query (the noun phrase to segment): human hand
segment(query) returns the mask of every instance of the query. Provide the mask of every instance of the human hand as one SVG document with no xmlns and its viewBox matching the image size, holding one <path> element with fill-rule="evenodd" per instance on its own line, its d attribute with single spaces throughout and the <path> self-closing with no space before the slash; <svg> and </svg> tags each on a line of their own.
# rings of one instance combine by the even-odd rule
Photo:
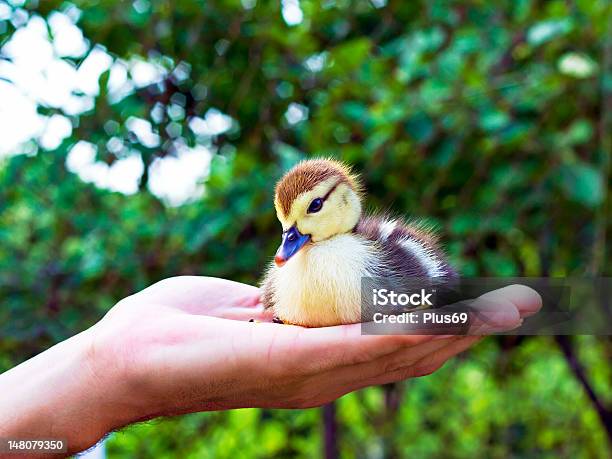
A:
<svg viewBox="0 0 612 459">
<path fill-rule="evenodd" d="M 67 438 L 73 453 L 93 444 L 107 432 L 133 422 L 163 415 L 244 407 L 301 408 L 321 405 L 347 393 L 367 386 L 387 383 L 432 373 L 451 357 L 472 345 L 480 337 L 413 335 L 385 336 L 362 336 L 359 324 L 312 329 L 270 323 L 272 314 L 261 307 L 258 288 L 225 280 L 199 277 L 179 277 L 165 280 L 121 301 L 96 325 L 0 376 L 0 391 L 13 392 L 12 399 L 0 401 L 0 413 L 13 413 L 6 419 L 0 414 L 1 436 L 37 432 L 39 437 L 52 435 Z M 512 329 L 520 324 L 521 318 L 539 310 L 540 297 L 528 287 L 512 286 L 489 293 L 486 304 L 498 304 L 493 322 L 479 331 Z M 248 323 L 252 317 L 260 323 Z M 40 406 L 45 405 L 43 417 Z"/>
<path fill-rule="evenodd" d="M 478 336 L 361 336 L 359 324 L 312 329 L 268 323 L 273 317 L 260 305 L 258 288 L 220 279 L 197 277 L 179 277 L 165 280 L 120 302 L 96 327 L 94 347 L 111 379 L 125 381 L 127 394 L 138 394 L 133 416 L 147 417 L 196 411 L 245 407 L 298 408 L 321 405 L 351 391 L 371 385 L 386 383 L 431 373 L 452 356 L 464 350 L 478 340 Z M 498 329 L 511 329 L 520 324 L 522 317 L 539 309 L 539 296 L 532 290 L 518 285 L 487 294 L 487 305 L 493 300 L 499 305 L 494 314 Z M 252 317 L 262 323 L 248 323 Z"/>
</svg>

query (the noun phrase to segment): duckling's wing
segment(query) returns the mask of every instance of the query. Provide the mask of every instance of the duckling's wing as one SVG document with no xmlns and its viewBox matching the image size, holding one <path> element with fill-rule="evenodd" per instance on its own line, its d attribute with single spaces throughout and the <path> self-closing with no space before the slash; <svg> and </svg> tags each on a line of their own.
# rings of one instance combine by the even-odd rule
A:
<svg viewBox="0 0 612 459">
<path fill-rule="evenodd" d="M 363 237 L 376 243 L 380 248 L 384 275 L 390 275 L 396 277 L 451 278 L 457 277 L 456 272 L 449 263 L 446 256 L 440 247 L 435 233 L 420 223 L 407 223 L 401 220 L 383 216 L 365 216 L 359 221 L 354 231 Z"/>
</svg>

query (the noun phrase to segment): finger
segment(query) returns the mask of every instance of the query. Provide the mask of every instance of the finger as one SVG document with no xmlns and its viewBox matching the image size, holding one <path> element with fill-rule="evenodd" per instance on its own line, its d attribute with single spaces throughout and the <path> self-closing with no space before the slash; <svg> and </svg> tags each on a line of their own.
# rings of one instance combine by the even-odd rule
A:
<svg viewBox="0 0 612 459">
<path fill-rule="evenodd" d="M 469 302 L 470 324 L 467 334 L 474 335 L 483 335 L 506 331 L 513 329 L 520 325 L 522 320 L 518 308 L 501 291 L 493 291 L 481 296 L 473 301 Z"/>
<path fill-rule="evenodd" d="M 396 370 L 410 366 L 427 356 L 449 346 L 453 343 L 462 339 L 458 337 L 446 337 L 445 339 L 433 340 L 391 353 L 376 360 L 354 365 L 349 365 L 334 369 L 320 375 L 323 380 L 329 381 L 333 381 L 335 386 L 339 388 L 347 386 L 351 386 L 362 381 L 369 381 L 382 375 L 389 374 L 395 372 Z"/>
<path fill-rule="evenodd" d="M 481 297 L 471 300 L 467 300 L 444 306 L 436 309 L 420 310 L 410 312 L 410 319 L 402 323 L 393 323 L 389 321 L 378 323 L 371 322 L 364 324 L 365 331 L 374 334 L 384 334 L 388 335 L 397 334 L 413 335 L 424 334 L 448 335 L 487 334 L 510 330 L 520 325 L 521 319 L 518 309 L 512 302 L 500 295 L 492 295 L 485 297 Z M 459 322 L 447 322 L 442 319 L 449 319 L 459 314 L 464 314 L 467 321 Z M 441 323 L 437 323 L 435 319 L 439 319 Z"/>
<path fill-rule="evenodd" d="M 513 303 L 518 310 L 521 317 L 528 317 L 538 312 L 542 306 L 542 299 L 538 292 L 527 286 L 518 284 L 515 284 L 501 288 L 495 291 L 484 294 L 482 297 L 495 296 L 500 295 Z"/>
<path fill-rule="evenodd" d="M 363 387 L 374 385 L 386 384 L 403 380 L 410 378 L 424 376 L 432 373 L 440 368 L 446 361 L 469 348 L 482 339 L 480 336 L 471 336 L 462 338 L 433 353 L 428 355 L 411 365 L 401 368 L 389 373 L 380 375 L 368 381 L 365 381 Z"/>
<path fill-rule="evenodd" d="M 448 313 L 468 311 L 470 320 L 467 332 L 461 324 L 453 325 L 442 325 L 437 330 L 457 334 L 482 335 L 507 331 L 517 328 L 522 324 L 523 316 L 537 312 L 540 297 L 536 292 L 524 286 L 514 285 L 485 293 L 478 298 L 445 306 L 435 311 L 438 314 L 446 312 Z"/>
<path fill-rule="evenodd" d="M 303 328 L 299 326 L 268 324 L 263 323 L 253 328 L 254 340 L 260 343 L 267 342 L 268 350 L 267 357 L 268 361 L 278 362 L 279 371 L 287 371 L 287 366 L 301 374 L 315 374 L 346 365 L 353 365 L 374 360 L 403 348 L 408 348 L 432 340 L 435 336 L 427 335 L 391 335 L 387 336 L 361 335 L 361 329 L 360 324 L 345 325 L 320 328 Z"/>
<path fill-rule="evenodd" d="M 515 284 L 486 293 L 470 303 L 472 320 L 468 334 L 487 334 L 512 330 L 520 326 L 524 317 L 534 314 L 541 308 L 542 302 L 540 295 L 534 290 L 526 286 Z"/>
<path fill-rule="evenodd" d="M 161 280 L 136 295 L 145 296 L 154 299 L 156 303 L 162 303 L 192 314 L 208 314 L 221 316 L 224 308 L 233 307 L 254 307 L 260 303 L 261 292 L 257 287 L 224 279 L 199 276 L 180 276 Z"/>
<path fill-rule="evenodd" d="M 361 324 L 309 329 L 290 326 L 280 327 L 287 336 L 275 342 L 272 354 L 278 357 L 280 362 L 286 362 L 288 356 L 292 356 L 290 364 L 299 366 L 298 370 L 306 374 L 323 372 L 346 365 L 355 365 L 370 362 L 393 353 L 434 339 L 433 335 L 409 335 L 365 336 L 361 334 Z M 478 335 L 508 330 L 521 325 L 521 311 L 536 311 L 540 300 L 536 292 L 521 286 L 513 286 L 513 288 L 503 288 L 483 295 L 474 301 L 472 306 L 477 314 L 468 333 Z"/>
<path fill-rule="evenodd" d="M 441 340 L 435 340 L 416 346 L 414 352 L 400 351 L 389 357 L 385 364 L 376 366 L 372 362 L 350 368 L 345 368 L 320 375 L 314 384 L 323 387 L 334 381 L 333 386 L 326 389 L 325 393 L 330 395 L 318 397 L 326 401 L 335 399 L 350 392 L 374 385 L 389 383 L 429 374 L 439 367 L 451 357 L 467 349 L 481 338 L 477 337 L 446 337 Z"/>
<path fill-rule="evenodd" d="M 463 338 L 456 342 L 430 355 L 425 357 L 414 364 L 414 369 L 415 376 L 424 376 L 432 373 L 442 367 L 447 361 L 472 347 L 484 338 L 480 336 L 472 336 Z"/>
<path fill-rule="evenodd" d="M 436 340 L 416 346 L 410 349 L 403 349 L 380 359 L 378 367 L 378 375 L 387 374 L 414 364 L 445 349 L 456 347 L 460 343 L 463 338 L 459 337 L 453 337 L 451 338 L 445 338 L 440 340 Z"/>
<path fill-rule="evenodd" d="M 523 285 L 512 285 L 486 293 L 475 299 L 467 300 L 444 306 L 435 310 L 427 310 L 413 311 L 416 320 L 405 323 L 367 323 L 363 324 L 365 330 L 378 334 L 423 334 L 482 335 L 502 332 L 511 330 L 521 326 L 523 318 L 536 313 L 541 307 L 541 298 L 535 290 Z M 439 315 L 456 313 L 469 312 L 469 324 L 454 323 L 426 324 L 424 320 L 427 314 L 434 314 Z"/>
</svg>

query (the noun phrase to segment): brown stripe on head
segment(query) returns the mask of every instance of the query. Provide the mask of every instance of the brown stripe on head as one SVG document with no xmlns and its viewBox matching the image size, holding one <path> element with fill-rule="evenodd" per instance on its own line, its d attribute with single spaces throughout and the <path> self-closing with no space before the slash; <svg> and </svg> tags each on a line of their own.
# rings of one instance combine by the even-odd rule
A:
<svg viewBox="0 0 612 459">
<path fill-rule="evenodd" d="M 312 189 L 320 183 L 330 178 L 334 177 L 338 177 L 338 183 L 346 183 L 358 193 L 362 190 L 357 178 L 352 175 L 349 167 L 338 161 L 327 159 L 315 159 L 300 162 L 285 174 L 276 185 L 275 194 L 275 202 L 284 215 L 288 215 L 291 209 L 291 205 L 299 195 Z"/>
</svg>

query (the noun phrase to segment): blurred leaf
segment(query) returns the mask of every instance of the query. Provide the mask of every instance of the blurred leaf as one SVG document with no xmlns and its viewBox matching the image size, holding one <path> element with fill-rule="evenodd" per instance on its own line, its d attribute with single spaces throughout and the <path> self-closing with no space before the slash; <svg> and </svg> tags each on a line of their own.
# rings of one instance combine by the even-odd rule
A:
<svg viewBox="0 0 612 459">
<path fill-rule="evenodd" d="M 539 22 L 533 25 L 527 32 L 527 40 L 531 45 L 536 46 L 540 45 L 572 30 L 573 25 L 570 18 L 564 18 L 560 19 L 553 19 Z"/>
<path fill-rule="evenodd" d="M 600 204 L 603 199 L 604 188 L 602 178 L 600 172 L 591 165 L 583 163 L 568 165 L 561 165 L 558 172 L 562 187 L 565 193 L 571 198 L 579 202 L 592 207 Z"/>
<path fill-rule="evenodd" d="M 561 73 L 577 78 L 585 78 L 593 76 L 597 71 L 598 67 L 596 62 L 585 54 L 579 53 L 569 53 L 562 55 L 558 62 L 558 68 Z"/>
</svg>

